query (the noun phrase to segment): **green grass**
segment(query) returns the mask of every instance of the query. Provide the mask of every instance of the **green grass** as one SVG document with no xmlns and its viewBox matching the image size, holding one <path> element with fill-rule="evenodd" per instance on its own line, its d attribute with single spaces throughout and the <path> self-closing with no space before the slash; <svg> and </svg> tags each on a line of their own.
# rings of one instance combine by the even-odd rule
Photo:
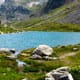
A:
<svg viewBox="0 0 80 80">
<path fill-rule="evenodd" d="M 28 80 L 44 80 L 45 74 L 46 73 L 54 69 L 64 66 L 68 66 L 70 67 L 70 71 L 72 74 L 75 80 L 80 80 L 80 71 L 79 73 L 80 69 L 80 56 L 79 58 L 80 52 L 80 44 L 75 44 L 77 45 L 60 46 L 55 47 L 53 48 L 54 52 L 52 55 L 53 56 L 59 57 L 65 54 L 67 54 L 73 52 L 77 54 L 73 56 L 68 56 L 63 59 L 53 60 L 34 60 L 29 58 L 31 53 L 34 49 L 23 50 L 21 55 L 18 56 L 19 59 L 25 62 L 30 65 L 29 67 L 25 67 L 23 73 L 21 74 L 18 73 L 17 68 L 17 64 L 15 60 L 9 60 L 4 56 L 6 56 L 5 53 L 0 52 L 0 80 L 20 80 L 27 77 L 28 78 L 30 79 Z M 72 49 L 76 47 L 77 48 L 79 49 L 76 51 L 75 51 Z M 24 53 L 25 55 L 25 56 L 23 55 Z"/>
<path fill-rule="evenodd" d="M 51 22 L 47 22 L 49 23 L 42 24 L 34 27 L 34 26 L 27 28 L 24 29 L 27 31 L 57 31 L 66 32 L 64 31 L 71 32 L 79 32 L 80 30 L 80 26 L 79 28 L 80 25 L 76 24 L 71 24 L 59 23 Z"/>
<path fill-rule="evenodd" d="M 6 25 L 8 26 L 6 28 L 5 26 L 0 24 L 0 33 L 3 33 L 1 32 L 6 33 L 18 32 L 27 31 L 61 31 L 76 32 L 80 32 L 80 24 L 67 23 L 63 23 L 63 22 L 60 23 L 56 20 L 62 20 L 60 19 L 66 16 L 75 10 L 79 8 L 76 7 L 79 6 L 77 3 L 73 2 L 73 3 L 67 5 L 67 4 L 53 10 L 48 14 L 43 15 L 43 16 L 31 18 L 26 21 L 23 21 L 19 22 L 15 21 L 10 24 Z"/>
</svg>

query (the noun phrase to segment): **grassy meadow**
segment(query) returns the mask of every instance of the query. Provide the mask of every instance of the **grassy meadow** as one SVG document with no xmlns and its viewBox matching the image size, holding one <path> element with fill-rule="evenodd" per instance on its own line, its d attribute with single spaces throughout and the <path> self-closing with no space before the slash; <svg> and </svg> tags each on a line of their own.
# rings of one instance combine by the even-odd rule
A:
<svg viewBox="0 0 80 80">
<path fill-rule="evenodd" d="M 53 49 L 54 51 L 52 55 L 53 57 L 57 57 L 60 59 L 54 60 L 42 60 L 44 59 L 40 60 L 36 60 L 30 59 L 30 56 L 31 54 L 34 49 L 23 50 L 22 52 L 23 53 L 18 56 L 19 60 L 21 60 L 25 62 L 31 66 L 27 67 L 24 67 L 24 69 L 23 73 L 20 74 L 17 69 L 17 64 L 15 60 L 10 60 L 6 58 L 7 54 L 7 53 L 0 52 L 0 80 L 21 80 L 25 78 L 28 78 L 30 80 L 44 80 L 45 76 L 46 73 L 54 69 L 64 66 L 68 66 L 70 67 L 70 71 L 72 74 L 74 78 L 74 80 L 80 80 L 80 44 L 75 44 L 77 45 L 60 46 L 54 47 Z M 65 56 L 69 54 L 71 53 L 75 53 L 75 55 L 68 56 Z M 77 48 L 77 50 L 73 50 L 73 48 Z M 60 57 L 64 55 L 65 57 L 61 58 Z"/>
</svg>

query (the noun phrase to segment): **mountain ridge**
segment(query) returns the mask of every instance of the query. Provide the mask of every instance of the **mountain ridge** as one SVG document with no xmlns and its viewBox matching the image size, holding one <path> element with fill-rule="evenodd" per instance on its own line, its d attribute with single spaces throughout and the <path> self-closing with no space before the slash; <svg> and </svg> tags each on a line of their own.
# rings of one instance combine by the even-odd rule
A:
<svg viewBox="0 0 80 80">
<path fill-rule="evenodd" d="M 12 20 L 23 20 L 29 17 L 27 16 L 30 15 L 31 11 L 26 8 L 25 8 L 21 6 L 16 5 L 15 1 L 13 0 L 5 0 L 5 2 L 1 5 L 0 6 L 0 15 L 2 23 L 5 23 Z"/>
<path fill-rule="evenodd" d="M 54 9 L 66 4 L 72 3 L 72 2 L 76 0 L 49 0 L 47 3 L 47 4 L 43 10 L 43 12 L 48 12 Z"/>
</svg>

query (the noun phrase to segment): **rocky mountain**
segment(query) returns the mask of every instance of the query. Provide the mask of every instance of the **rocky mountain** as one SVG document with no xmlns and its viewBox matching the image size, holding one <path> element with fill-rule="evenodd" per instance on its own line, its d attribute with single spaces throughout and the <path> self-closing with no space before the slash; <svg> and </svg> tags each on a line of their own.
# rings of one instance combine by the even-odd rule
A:
<svg viewBox="0 0 80 80">
<path fill-rule="evenodd" d="M 44 3 L 48 1 L 49 0 L 15 0 L 18 5 L 21 5 L 25 7 L 32 8 L 35 6 L 44 4 Z"/>
<path fill-rule="evenodd" d="M 59 7 L 65 4 L 65 3 L 69 3 L 75 0 L 49 0 L 43 11 L 46 13 L 46 12 L 50 12 L 49 11 Z"/>
<path fill-rule="evenodd" d="M 12 21 L 15 20 L 24 20 L 28 18 L 31 12 L 31 11 L 26 8 L 22 7 L 24 6 L 17 5 L 15 1 L 13 0 L 5 0 L 5 2 L 4 3 L 0 5 L 0 17 L 2 18 L 0 18 L 2 22 L 3 23 L 4 23 L 8 22 L 12 20 Z"/>
<path fill-rule="evenodd" d="M 53 21 L 52 19 L 53 23 L 55 21 L 61 23 L 71 23 L 80 24 L 80 0 L 49 0 L 47 4 L 43 10 L 42 12 L 45 13 L 47 13 L 51 11 L 55 13 L 53 13 L 52 14 Z M 55 12 L 54 11 L 55 9 Z"/>
<path fill-rule="evenodd" d="M 39 14 L 40 12 L 44 7 L 48 1 L 49 0 L 16 0 L 16 3 L 19 5 L 23 6 L 28 9 L 32 11 L 34 13 Z"/>
<path fill-rule="evenodd" d="M 62 18 L 61 16 L 58 20 L 57 18 L 57 22 L 62 23 L 69 23 L 76 24 L 80 24 L 80 0 L 76 0 L 71 4 L 69 5 L 71 6 L 67 6 L 63 12 L 61 12 L 62 14 Z"/>
</svg>

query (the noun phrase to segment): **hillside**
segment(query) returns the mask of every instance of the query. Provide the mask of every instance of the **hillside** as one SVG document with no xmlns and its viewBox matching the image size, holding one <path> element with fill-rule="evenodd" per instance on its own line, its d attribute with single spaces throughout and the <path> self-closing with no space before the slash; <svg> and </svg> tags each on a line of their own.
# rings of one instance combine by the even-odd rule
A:
<svg viewBox="0 0 80 80">
<path fill-rule="evenodd" d="M 46 73 L 54 69 L 64 66 L 69 66 L 70 68 L 70 72 L 72 73 L 74 80 L 80 80 L 80 57 L 79 59 L 80 51 L 80 44 L 75 44 L 77 45 L 62 46 L 58 46 L 53 48 L 54 52 L 52 56 L 54 57 L 55 56 L 59 58 L 60 57 L 62 58 L 55 60 L 34 60 L 29 58 L 30 56 L 30 55 L 34 49 L 23 50 L 21 55 L 18 56 L 19 60 L 23 61 L 30 65 L 29 67 L 25 67 L 23 73 L 21 74 L 19 74 L 17 68 L 17 64 L 15 60 L 11 60 L 7 58 L 6 59 L 7 53 L 0 52 L 0 80 L 5 80 L 3 79 L 8 80 L 6 79 L 11 80 L 21 80 L 25 78 L 28 78 L 30 80 L 44 80 L 45 76 Z M 75 51 L 74 49 L 73 51 L 73 48 L 77 48 L 79 49 Z"/>
<path fill-rule="evenodd" d="M 65 14 L 63 14 L 63 15 L 60 19 L 56 20 L 61 23 L 71 23 L 80 24 L 80 2 L 76 3 L 74 3 L 73 6 L 67 8 Z"/>
<path fill-rule="evenodd" d="M 24 20 L 29 17 L 29 16 L 31 12 L 31 11 L 21 6 L 16 5 L 15 1 L 13 0 L 5 0 L 5 2 L 4 3 L 0 5 L 0 19 L 3 25 L 4 24 L 8 22 L 14 21 L 15 19 L 15 21 L 18 20 L 19 20 L 19 21 L 24 19 Z"/>
<path fill-rule="evenodd" d="M 65 3 L 65 0 L 49 0 L 47 4 L 43 10 L 44 13 L 46 13 L 58 7 L 59 7 Z"/>
<path fill-rule="evenodd" d="M 23 31 L 69 31 L 74 32 L 72 31 L 76 32 L 80 32 L 80 3 L 79 5 L 80 1 L 80 0 L 76 1 L 78 0 L 68 0 L 65 4 L 64 6 L 61 2 L 62 5 L 61 5 L 54 9 L 53 8 L 50 10 L 49 11 L 47 14 L 44 14 L 40 16 L 36 15 L 38 14 L 33 14 L 29 16 L 31 18 L 26 17 L 28 18 L 26 18 L 24 14 L 23 16 L 20 15 L 25 13 L 22 13 L 25 8 L 24 9 L 21 5 L 21 8 L 18 8 L 16 12 L 17 12 L 18 15 L 19 11 L 21 13 L 18 17 L 17 15 L 14 17 L 18 18 L 16 17 L 21 18 L 23 18 L 23 20 L 23 21 L 19 21 L 20 22 L 15 21 L 10 24 L 6 25 L 8 26 L 6 28 L 4 23 L 4 25 L 0 25 L 1 26 L 0 29 L 0 33 L 3 33 L 1 32 L 6 33 L 16 32 Z M 15 11 L 14 11 L 13 11 L 10 13 L 8 14 L 15 13 Z M 25 22 L 24 19 L 27 19 L 29 20 L 25 20 Z M 38 12 L 40 12 L 39 9 Z M 41 11 L 41 8 L 40 9 Z M 6 30 L 8 31 L 5 31 Z"/>
<path fill-rule="evenodd" d="M 59 7 L 64 6 L 64 9 L 62 11 L 58 12 L 58 15 L 57 12 L 55 12 L 56 14 L 54 18 L 53 16 L 54 20 L 56 16 L 57 18 L 55 21 L 62 23 L 73 23 L 80 24 L 80 14 L 79 16 L 80 12 L 80 1 L 78 0 L 64 0 L 60 1 L 56 0 L 57 1 L 53 0 L 55 1 L 52 0 L 49 0 L 49 1 L 44 9 L 44 12 L 48 12 L 56 8 L 61 8 Z M 53 14 L 54 16 L 54 13 Z"/>
</svg>

